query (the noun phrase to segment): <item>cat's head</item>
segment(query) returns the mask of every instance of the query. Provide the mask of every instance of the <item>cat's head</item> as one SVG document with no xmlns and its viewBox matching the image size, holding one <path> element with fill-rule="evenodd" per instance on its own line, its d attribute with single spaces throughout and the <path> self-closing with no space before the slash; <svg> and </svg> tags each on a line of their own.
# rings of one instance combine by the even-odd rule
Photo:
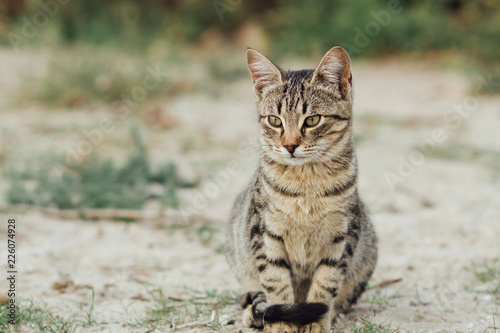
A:
<svg viewBox="0 0 500 333">
<path fill-rule="evenodd" d="M 328 51 L 315 70 L 292 71 L 284 70 L 275 65 L 260 53 L 252 49 L 247 49 L 247 57 L 248 65 L 254 84 L 254 92 L 256 96 L 262 131 L 262 145 L 264 154 L 268 159 L 281 164 L 298 165 L 313 162 L 326 162 L 333 159 L 334 155 L 341 155 L 347 146 L 352 143 L 351 121 L 352 113 L 352 79 L 349 56 L 343 48 L 337 46 Z"/>
</svg>

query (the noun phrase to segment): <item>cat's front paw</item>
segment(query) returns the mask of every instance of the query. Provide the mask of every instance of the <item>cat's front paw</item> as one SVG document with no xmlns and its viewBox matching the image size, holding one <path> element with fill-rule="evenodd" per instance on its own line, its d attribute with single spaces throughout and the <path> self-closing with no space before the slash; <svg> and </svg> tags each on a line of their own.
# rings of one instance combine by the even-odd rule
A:
<svg viewBox="0 0 500 333">
<path fill-rule="evenodd" d="M 305 325 L 300 327 L 298 332 L 301 333 L 329 333 L 331 328 L 331 325 L 330 320 L 325 319 L 320 321 Z"/>
<path fill-rule="evenodd" d="M 264 328 L 264 332 L 267 333 L 300 333 L 299 328 L 297 325 L 290 323 L 279 322 L 277 323 L 269 324 L 265 324 Z"/>
<path fill-rule="evenodd" d="M 257 320 L 253 317 L 252 310 L 252 305 L 248 305 L 244 311 L 243 310 L 242 322 L 244 326 L 252 328 L 256 328 L 260 329 L 264 326 L 263 325 L 262 321 Z"/>
</svg>

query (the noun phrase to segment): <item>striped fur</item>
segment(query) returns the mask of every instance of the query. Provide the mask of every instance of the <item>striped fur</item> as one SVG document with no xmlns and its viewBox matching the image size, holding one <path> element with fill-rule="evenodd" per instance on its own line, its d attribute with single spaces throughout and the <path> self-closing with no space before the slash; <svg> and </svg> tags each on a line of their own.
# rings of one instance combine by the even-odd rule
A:
<svg viewBox="0 0 500 333">
<path fill-rule="evenodd" d="M 261 158 L 259 167 L 248 188 L 236 198 L 228 227 L 225 251 L 231 268 L 245 291 L 242 304 L 245 308 L 243 321 L 249 327 L 264 327 L 270 332 L 328 332 L 332 321 L 338 313 L 348 311 L 362 293 L 375 267 L 377 257 L 376 236 L 357 192 L 357 163 L 353 143 L 352 120 L 352 81 L 349 56 L 341 47 L 334 47 L 324 57 L 316 70 L 288 71 L 279 68 L 258 52 L 248 49 L 247 54 L 249 68 L 253 78 L 261 128 Z M 320 115 L 319 122 L 313 126 L 306 126 L 306 118 Z M 269 116 L 280 118 L 280 126 L 273 125 Z"/>
</svg>

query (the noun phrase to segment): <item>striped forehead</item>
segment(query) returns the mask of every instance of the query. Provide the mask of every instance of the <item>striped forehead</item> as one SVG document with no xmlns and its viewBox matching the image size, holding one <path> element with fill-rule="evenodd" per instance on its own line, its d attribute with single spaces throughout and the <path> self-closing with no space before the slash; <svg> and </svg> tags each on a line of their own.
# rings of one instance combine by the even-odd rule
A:
<svg viewBox="0 0 500 333">
<path fill-rule="evenodd" d="M 303 70 L 301 71 L 292 71 L 287 73 L 284 77 L 285 83 L 284 83 L 281 96 L 278 100 L 278 114 L 285 113 L 291 114 L 295 113 L 299 114 L 307 112 L 307 85 L 313 74 L 313 70 Z"/>
</svg>

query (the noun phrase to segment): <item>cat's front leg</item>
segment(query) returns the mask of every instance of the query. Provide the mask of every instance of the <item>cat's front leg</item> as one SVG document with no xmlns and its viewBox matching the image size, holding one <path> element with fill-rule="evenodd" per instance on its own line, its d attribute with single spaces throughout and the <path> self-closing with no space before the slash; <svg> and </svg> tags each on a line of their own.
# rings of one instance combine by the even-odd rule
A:
<svg viewBox="0 0 500 333">
<path fill-rule="evenodd" d="M 252 244 L 256 266 L 261 284 L 266 297 L 266 306 L 273 304 L 294 304 L 294 294 L 291 277 L 290 266 L 284 245 L 284 241 L 282 237 L 273 233 L 265 228 L 265 225 L 256 225 L 252 230 L 253 237 Z M 270 333 L 287 332 L 298 332 L 298 327 L 292 323 L 276 322 L 278 323 L 265 324 L 265 331 Z M 254 304 L 254 313 L 255 319 L 264 322 L 266 318 L 257 318 L 266 311 L 259 311 L 259 305 Z"/>
<path fill-rule="evenodd" d="M 329 333 L 332 319 L 336 316 L 334 309 L 334 303 L 337 296 L 343 285 L 348 263 L 349 256 L 345 254 L 346 242 L 342 241 L 332 245 L 327 254 L 319 263 L 314 274 L 312 283 L 308 293 L 307 300 L 308 303 L 322 303 L 328 306 L 329 310 L 319 321 L 310 324 L 301 329 L 301 332 L 308 333 Z"/>
<path fill-rule="evenodd" d="M 268 303 L 281 304 L 289 304 L 294 303 L 294 293 L 292 283 L 289 260 L 285 250 L 283 238 L 271 232 L 264 226 L 256 226 L 253 231 L 255 236 L 253 240 L 252 248 L 254 252 L 256 266 L 259 274 L 260 281 Z"/>
</svg>

